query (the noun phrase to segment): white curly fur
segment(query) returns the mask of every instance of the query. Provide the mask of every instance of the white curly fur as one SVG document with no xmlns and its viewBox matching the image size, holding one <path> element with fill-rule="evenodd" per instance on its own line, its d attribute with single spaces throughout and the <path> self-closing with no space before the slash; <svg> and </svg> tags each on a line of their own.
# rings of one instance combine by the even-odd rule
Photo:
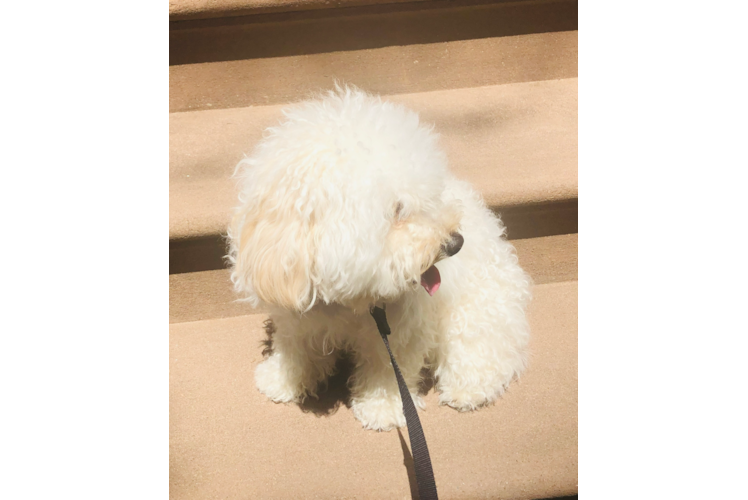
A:
<svg viewBox="0 0 748 500">
<path fill-rule="evenodd" d="M 424 407 L 417 390 L 423 366 L 432 368 L 441 402 L 464 412 L 494 402 L 525 366 L 529 331 L 524 312 L 530 299 L 530 279 L 519 267 L 513 246 L 504 239 L 504 226 L 468 184 L 453 177 L 431 127 L 422 126 L 415 112 L 347 87 L 285 110 L 286 121 L 268 131 L 251 156 L 238 163 L 236 175 L 240 182 L 240 200 L 229 229 L 231 276 L 235 289 L 253 304 L 268 303 L 275 328 L 272 354 L 255 369 L 257 388 L 275 402 L 299 401 L 315 393 L 319 384 L 332 374 L 339 351 L 351 351 L 356 366 L 349 382 L 353 412 L 367 429 L 385 430 L 405 425 L 400 396 L 390 361 L 369 311 L 371 304 L 384 302 L 392 334 L 389 342 L 417 406 Z M 420 286 L 421 274 L 437 261 L 442 285 L 432 297 Z M 456 255 L 445 259 L 444 246 L 456 231 L 464 237 L 464 245 Z"/>
</svg>

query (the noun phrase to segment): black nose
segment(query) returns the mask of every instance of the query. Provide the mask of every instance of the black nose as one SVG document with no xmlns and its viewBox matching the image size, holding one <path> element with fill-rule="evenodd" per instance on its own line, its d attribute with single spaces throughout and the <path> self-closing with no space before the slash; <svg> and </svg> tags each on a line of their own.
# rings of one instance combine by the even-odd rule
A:
<svg viewBox="0 0 748 500">
<path fill-rule="evenodd" d="M 458 253 L 462 247 L 464 242 L 464 239 L 462 235 L 456 232 L 450 233 L 450 240 L 442 246 L 443 252 L 449 257 L 450 257 Z"/>
</svg>

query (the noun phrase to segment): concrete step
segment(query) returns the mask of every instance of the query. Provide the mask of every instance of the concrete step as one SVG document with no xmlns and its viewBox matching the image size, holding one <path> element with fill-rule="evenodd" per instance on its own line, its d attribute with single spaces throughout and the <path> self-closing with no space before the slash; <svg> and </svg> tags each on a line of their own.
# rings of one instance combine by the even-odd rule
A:
<svg viewBox="0 0 748 500">
<path fill-rule="evenodd" d="M 423 121 L 435 124 L 455 175 L 472 183 L 482 194 L 488 205 L 503 215 L 511 238 L 541 236 L 576 232 L 577 166 L 577 78 L 523 83 L 402 95 L 388 97 L 419 112 Z M 236 202 L 236 193 L 230 177 L 236 164 L 259 140 L 264 129 L 280 121 L 282 105 L 170 113 L 170 272 L 185 272 L 221 268 L 220 258 L 224 250 L 220 235 L 225 232 L 231 210 Z"/>
<path fill-rule="evenodd" d="M 409 498 L 414 487 L 412 461 L 407 444 L 407 431 L 380 433 L 363 430 L 346 405 L 345 370 L 331 381 L 329 390 L 307 406 L 271 404 L 254 387 L 253 370 L 261 358 L 264 314 L 256 314 L 170 325 L 170 497 L 182 499 L 217 498 L 347 498 L 376 499 Z M 577 282 L 571 281 L 537 285 L 529 314 L 532 331 L 530 368 L 495 405 L 474 413 L 459 413 L 447 407 L 439 407 L 433 390 L 426 397 L 427 410 L 419 413 L 429 446 L 440 498 L 499 498 L 528 499 L 575 494 L 577 487 Z"/>
<path fill-rule="evenodd" d="M 253 16 L 212 21 L 172 23 L 170 31 L 170 106 L 171 112 L 286 103 L 306 98 L 313 92 L 331 88 L 335 80 L 357 85 L 371 92 L 387 95 L 577 77 L 577 7 L 574 1 L 558 0 L 550 2 L 507 2 L 465 6 L 451 2 L 440 8 L 368 14 L 355 14 L 346 9 L 333 9 L 321 17 L 312 12 L 297 13 L 295 18 L 272 16 Z M 433 2 L 418 2 L 419 7 Z"/>
<path fill-rule="evenodd" d="M 169 315 L 170 323 L 179 323 L 233 317 L 267 312 L 261 308 L 256 309 L 243 302 L 238 302 L 229 278 L 230 272 L 226 269 L 208 271 L 174 274 L 169 275 Z M 566 234 L 554 236 L 513 240 L 521 267 L 529 273 L 536 285 L 577 280 L 577 234 Z"/>
<path fill-rule="evenodd" d="M 421 2 L 436 3 L 445 3 L 433 0 L 296 0 L 169 0 L 169 21 L 192 19 L 205 19 L 238 16 L 252 15 L 271 12 L 290 12 L 323 9 L 336 9 L 366 6 L 377 6 L 386 7 L 392 4 Z M 481 3 L 480 0 L 473 0 L 473 3 Z"/>
</svg>

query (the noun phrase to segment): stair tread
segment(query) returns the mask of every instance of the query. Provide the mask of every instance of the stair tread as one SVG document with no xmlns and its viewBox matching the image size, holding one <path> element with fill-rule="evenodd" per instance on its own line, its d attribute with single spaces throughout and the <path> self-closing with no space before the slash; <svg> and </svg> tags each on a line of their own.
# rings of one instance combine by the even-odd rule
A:
<svg viewBox="0 0 748 500">
<path fill-rule="evenodd" d="M 497 36 L 495 32 L 488 36 L 452 40 L 435 20 L 430 27 L 416 16 L 409 21 L 425 33 L 420 40 L 409 26 L 401 26 L 390 20 L 362 18 L 330 20 L 291 30 L 283 23 L 241 25 L 230 29 L 191 30 L 187 33 L 176 31 L 170 33 L 169 108 L 171 112 L 207 110 L 288 103 L 303 99 L 315 91 L 331 88 L 336 80 L 355 84 L 373 93 L 390 95 L 578 77 L 578 32 L 573 30 Z M 477 18 L 481 13 L 487 24 L 490 19 L 511 19 L 520 15 L 532 18 L 532 13 L 501 11 L 520 8 L 513 4 L 503 4 L 492 11 L 471 13 Z M 425 34 L 439 33 L 448 39 L 434 41 Z M 474 23 L 464 21 L 466 34 L 473 34 Z M 380 40 L 361 34 L 364 30 L 375 31 Z M 336 34 L 317 40 L 314 35 L 331 31 Z M 454 17 L 445 12 L 443 23 L 449 23 Z M 413 39 L 405 40 L 397 38 L 402 33 L 408 33 Z M 491 26 L 499 33 L 501 28 L 494 22 Z M 508 29 L 515 25 L 505 20 Z"/>
<path fill-rule="evenodd" d="M 573 199 L 577 199 L 577 78 L 406 94 L 386 97 L 419 112 L 423 121 L 435 124 L 455 175 L 472 183 L 482 194 L 488 205 L 494 208 Z M 224 233 L 236 199 L 235 187 L 230 177 L 236 164 L 259 140 L 264 129 L 280 121 L 282 105 L 170 113 L 170 239 L 193 238 Z"/>
<path fill-rule="evenodd" d="M 304 412 L 296 405 L 278 405 L 268 401 L 254 387 L 253 370 L 261 358 L 264 314 L 170 325 L 170 493 L 174 498 L 406 498 L 410 492 L 402 442 L 397 432 L 379 433 L 363 430 L 346 405 L 333 406 L 343 396 L 334 390 Z M 447 407 L 439 407 L 433 389 L 426 397 L 427 411 L 419 412 L 432 457 L 440 498 L 540 498 L 572 494 L 577 492 L 577 281 L 537 285 L 529 314 L 532 334 L 530 367 L 495 405 L 473 413 L 459 413 Z"/>
</svg>

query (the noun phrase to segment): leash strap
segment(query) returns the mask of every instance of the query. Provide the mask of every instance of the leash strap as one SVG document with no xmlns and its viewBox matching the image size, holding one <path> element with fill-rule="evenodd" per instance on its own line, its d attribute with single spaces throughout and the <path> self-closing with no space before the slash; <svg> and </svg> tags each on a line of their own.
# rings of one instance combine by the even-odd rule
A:
<svg viewBox="0 0 748 500">
<path fill-rule="evenodd" d="M 427 444 L 414 403 L 390 348 L 387 337 L 391 332 L 386 319 L 385 309 L 377 307 L 372 307 L 371 312 L 389 354 L 396 376 L 403 405 L 403 409 L 406 420 L 413 458 L 416 478 L 420 500 L 438 500 L 437 491 Z"/>
</svg>

